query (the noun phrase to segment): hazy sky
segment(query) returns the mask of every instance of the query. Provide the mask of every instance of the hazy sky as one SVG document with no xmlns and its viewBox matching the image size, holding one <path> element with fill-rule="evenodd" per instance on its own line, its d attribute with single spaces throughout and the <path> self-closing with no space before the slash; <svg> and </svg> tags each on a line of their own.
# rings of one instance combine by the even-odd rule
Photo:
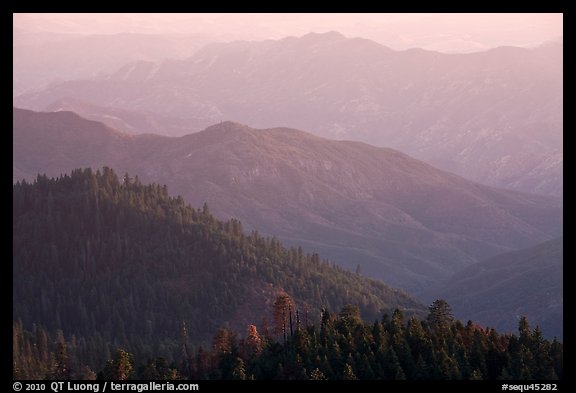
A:
<svg viewBox="0 0 576 393">
<path fill-rule="evenodd" d="M 375 40 L 394 49 L 403 49 L 415 47 L 451 52 L 466 52 L 504 45 L 532 46 L 563 35 L 563 14 L 515 14 L 433 14 L 425 13 L 361 14 L 336 13 L 296 14 L 290 13 L 258 14 L 109 14 L 14 14 L 14 27 L 28 31 L 91 34 L 108 34 L 124 32 L 162 34 L 197 34 L 213 40 L 245 40 L 276 39 L 291 35 L 299 36 L 312 31 L 321 32 L 336 30 L 347 36 L 358 36 Z"/>
</svg>

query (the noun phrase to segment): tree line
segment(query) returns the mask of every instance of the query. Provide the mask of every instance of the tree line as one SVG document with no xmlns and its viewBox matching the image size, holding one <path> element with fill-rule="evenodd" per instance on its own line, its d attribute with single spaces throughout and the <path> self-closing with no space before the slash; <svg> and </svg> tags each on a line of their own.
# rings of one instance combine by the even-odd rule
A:
<svg viewBox="0 0 576 393">
<path fill-rule="evenodd" d="M 80 362 L 74 354 L 75 340 L 65 341 L 60 331 L 53 339 L 41 327 L 32 332 L 25 332 L 19 322 L 14 324 L 14 378 L 152 380 L 202 379 L 221 380 L 416 380 L 553 380 L 563 379 L 563 344 L 555 340 L 545 340 L 539 328 L 531 329 L 525 317 L 519 320 L 518 334 L 500 334 L 493 329 L 479 326 L 470 321 L 465 325 L 453 318 L 448 304 L 441 299 L 430 305 L 428 317 L 423 320 L 413 317 L 406 319 L 400 309 L 369 324 L 362 320 L 357 306 L 346 305 L 337 316 L 324 309 L 320 324 L 305 324 L 289 295 L 279 295 L 273 305 L 271 326 L 258 328 L 252 324 L 248 325 L 245 334 L 240 336 L 229 328 L 219 328 L 214 335 L 209 348 L 199 346 L 192 350 L 185 326 L 183 326 L 178 356 L 171 362 L 162 357 L 151 358 L 137 365 L 132 354 L 122 349 L 117 349 L 107 362 L 103 369 L 96 373 Z"/>
</svg>

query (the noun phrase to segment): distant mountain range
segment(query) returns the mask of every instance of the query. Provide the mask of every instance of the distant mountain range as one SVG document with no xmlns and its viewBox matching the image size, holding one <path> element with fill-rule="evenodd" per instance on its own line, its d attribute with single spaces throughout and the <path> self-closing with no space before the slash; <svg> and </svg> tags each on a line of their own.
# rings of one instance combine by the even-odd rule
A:
<svg viewBox="0 0 576 393">
<path fill-rule="evenodd" d="M 316 251 L 350 269 L 359 268 L 364 274 L 417 293 L 440 282 L 466 266 L 500 253 L 530 246 L 560 236 L 562 232 L 562 207 L 559 198 L 531 195 L 484 186 L 440 170 L 394 150 L 374 147 L 363 143 L 326 140 L 301 131 L 284 128 L 260 130 L 229 122 L 214 125 L 201 132 L 177 138 L 148 135 L 127 136 L 98 122 L 85 120 L 72 112 L 40 113 L 13 108 L 13 179 L 34 178 L 38 172 L 56 176 L 78 167 L 112 167 L 120 173 L 129 172 L 142 180 L 163 183 L 197 207 L 206 202 L 219 218 L 237 217 L 248 228 L 275 235 L 287 243 Z"/>
<path fill-rule="evenodd" d="M 50 112 L 65 111 L 71 111 L 76 113 L 87 119 L 101 122 L 111 127 L 130 134 L 141 134 L 146 133 L 157 134 L 167 136 L 179 136 L 197 131 L 199 128 L 203 129 L 213 124 L 206 119 L 183 119 L 165 116 L 147 111 L 135 111 L 118 108 L 104 107 L 73 99 L 63 99 L 54 102 L 45 109 Z"/>
<path fill-rule="evenodd" d="M 13 29 L 13 95 L 38 90 L 51 84 L 76 79 L 92 78 L 112 72 L 129 62 L 138 61 L 162 61 L 168 59 L 180 59 L 187 58 L 208 41 L 204 37 L 191 35 L 185 36 L 125 33 L 113 34 L 75 34 L 40 32 L 32 32 L 21 29 Z"/>
<path fill-rule="evenodd" d="M 174 135 L 180 131 L 172 126 L 187 121 L 198 132 L 207 125 L 228 119 L 264 128 L 280 125 L 306 130 L 328 138 L 357 140 L 397 149 L 444 169 L 482 183 L 525 191 L 559 196 L 562 192 L 563 140 L 563 41 L 555 41 L 534 49 L 506 47 L 470 54 L 446 54 L 418 49 L 395 51 L 369 40 L 357 38 L 347 38 L 336 32 L 321 34 L 311 33 L 299 38 L 291 37 L 276 41 L 219 43 L 207 45 L 187 60 L 131 63 L 112 73 L 95 78 L 53 84 L 44 90 L 20 95 L 14 98 L 14 105 L 34 110 L 57 109 L 55 102 L 66 99 L 68 104 L 65 108 L 90 117 L 85 104 L 101 107 L 100 120 L 117 127 L 114 111 L 119 109 L 158 115 L 166 119 L 166 134 Z M 104 110 L 111 110 L 108 120 Z"/>
<path fill-rule="evenodd" d="M 470 266 L 458 272 L 429 293 L 428 299 L 444 298 L 451 304 L 457 317 L 463 320 L 472 320 L 488 326 L 494 326 L 500 331 L 516 331 L 518 318 L 526 315 L 533 326 L 538 325 L 548 337 L 563 338 L 563 238 L 559 238 L 525 249 L 502 254 Z"/>
</svg>

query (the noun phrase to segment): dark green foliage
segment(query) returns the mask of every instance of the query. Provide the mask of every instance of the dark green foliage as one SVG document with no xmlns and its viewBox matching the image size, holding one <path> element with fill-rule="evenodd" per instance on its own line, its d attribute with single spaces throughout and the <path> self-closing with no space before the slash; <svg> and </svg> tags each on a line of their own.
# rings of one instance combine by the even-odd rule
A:
<svg viewBox="0 0 576 393">
<path fill-rule="evenodd" d="M 13 313 L 28 330 L 40 323 L 52 336 L 60 328 L 69 342 L 75 336 L 75 354 L 93 369 L 101 370 L 119 346 L 132 354 L 136 364 L 147 364 L 147 359 L 161 357 L 169 363 L 181 361 L 183 350 L 182 326 L 185 322 L 189 348 L 208 343 L 218 327 L 228 324 L 233 331 L 245 333 L 247 324 L 262 320 L 268 302 L 281 293 L 289 294 L 300 312 L 297 316 L 292 308 L 288 313 L 288 335 L 313 323 L 318 323 L 321 307 L 337 310 L 348 304 L 357 304 L 363 318 L 373 319 L 397 307 L 403 308 L 407 314 L 423 314 L 423 307 L 404 293 L 383 284 L 332 266 L 317 255 L 306 255 L 299 249 L 286 249 L 274 238 L 261 237 L 257 232 L 245 235 L 239 220 L 219 221 L 211 215 L 206 204 L 199 210 L 187 206 L 181 197 L 171 198 L 165 186 L 140 184 L 139 179 L 126 175 L 120 180 L 112 169 L 105 168 L 95 173 L 91 169 L 77 170 L 53 180 L 40 174 L 34 184 L 18 183 L 13 186 Z M 65 378 L 71 370 L 63 365 L 70 360 L 71 347 L 53 348 L 54 359 L 37 359 L 54 365 L 54 370 L 40 370 L 41 375 L 52 373 Z M 241 368 L 235 357 L 228 362 L 238 378 L 242 377 Z M 206 369 L 202 359 L 188 363 L 190 369 Z M 147 367 L 149 373 L 165 373 L 156 366 Z M 246 379 L 253 372 L 246 366 Z"/>
<path fill-rule="evenodd" d="M 497 333 L 494 329 L 477 327 L 470 322 L 465 328 L 459 321 L 447 320 L 443 321 L 442 339 L 437 339 L 438 332 L 436 328 L 415 318 L 410 318 L 407 324 L 401 323 L 401 312 L 395 312 L 392 318 L 384 318 L 387 322 L 368 324 L 350 315 L 357 314 L 353 306 L 344 306 L 337 319 L 331 318 L 329 313 L 325 312 L 319 330 L 316 324 L 298 331 L 283 344 L 283 337 L 276 341 L 266 341 L 259 355 L 244 356 L 233 349 L 222 352 L 219 345 L 210 353 L 204 355 L 211 360 L 212 369 L 206 370 L 211 379 L 339 379 L 349 380 L 358 379 L 369 380 L 374 379 L 395 380 L 400 379 L 423 380 L 497 379 L 538 380 L 558 379 L 562 374 L 562 344 L 556 341 L 551 342 L 543 339 L 538 328 L 530 331 L 526 319 L 520 322 L 520 338 L 514 335 Z M 435 320 L 437 308 L 432 306 L 428 320 Z M 193 379 L 206 376 L 205 372 L 192 375 Z M 235 336 L 227 348 L 234 348 Z"/>
<path fill-rule="evenodd" d="M 168 365 L 167 359 L 162 358 L 158 358 L 154 360 L 149 360 L 146 366 L 141 366 L 138 373 L 139 379 L 148 380 L 170 380 L 181 379 L 180 375 L 176 369 Z"/>
<path fill-rule="evenodd" d="M 454 319 L 451 308 L 445 300 L 440 299 L 433 302 L 433 303 L 429 308 L 429 315 L 427 319 L 432 329 L 439 331 L 445 330 L 452 323 Z"/>
<path fill-rule="evenodd" d="M 60 380 L 65 379 L 92 380 L 96 379 L 96 374 L 79 358 L 77 349 L 79 342 L 74 336 L 67 342 L 60 330 L 52 336 L 44 329 L 34 324 L 32 331 L 24 330 L 20 321 L 15 321 L 13 325 L 13 379 L 55 379 Z"/>
<path fill-rule="evenodd" d="M 19 379 L 96 379 L 95 369 L 103 379 L 474 379 L 555 379 L 563 377 L 563 343 L 545 340 L 539 328 L 531 329 L 526 318 L 520 320 L 518 337 L 454 320 L 447 302 L 440 300 L 431 305 L 426 321 L 420 305 L 401 292 L 393 290 L 383 284 L 334 267 L 316 255 L 306 255 L 299 249 L 286 249 L 274 238 L 264 238 L 256 232 L 245 236 L 238 220 L 218 221 L 210 214 L 207 204 L 198 210 L 185 205 L 183 198 L 169 198 L 166 187 L 142 184 L 126 175 L 121 182 L 110 168 L 94 174 L 88 168 L 53 180 L 41 175 L 34 184 L 18 183 L 13 187 L 14 305 L 13 347 L 13 377 Z"/>
<path fill-rule="evenodd" d="M 103 371 L 99 377 L 99 379 L 114 380 L 126 380 L 130 378 L 133 374 L 134 369 L 134 365 L 133 356 L 122 349 L 118 349 L 115 355 L 114 359 L 108 361 Z"/>
<path fill-rule="evenodd" d="M 443 340 L 435 340 L 436 332 L 423 322 L 411 317 L 406 325 L 396 326 L 381 321 L 370 324 L 355 319 L 350 326 L 350 312 L 353 307 L 347 306 L 341 311 L 339 318 L 332 319 L 327 311 L 320 326 L 312 325 L 298 330 L 283 343 L 283 338 L 279 336 L 278 341 L 260 338 L 254 325 L 248 329 L 245 338 L 240 338 L 228 329 L 219 329 L 214 336 L 211 351 L 206 352 L 200 347 L 195 354 L 186 354 L 180 365 L 170 364 L 163 358 L 154 358 L 135 367 L 132 355 L 119 348 L 99 374 L 100 379 L 125 379 L 129 378 L 163 380 L 190 378 L 195 379 L 354 379 L 369 380 L 374 379 L 393 380 L 397 379 L 428 380 L 482 379 L 551 380 L 563 378 L 563 343 L 543 339 L 538 328 L 531 330 L 526 320 L 520 322 L 520 336 L 498 333 L 493 329 L 479 327 L 469 322 L 466 327 L 457 321 L 449 324 Z M 61 346 L 69 348 L 64 367 L 69 371 L 65 378 L 93 379 L 97 376 L 88 368 L 79 363 L 73 341 L 63 341 L 60 333 L 53 340 L 43 329 L 35 328 L 34 334 L 23 330 L 19 322 L 14 324 L 14 378 L 61 378 L 61 363 L 58 359 L 58 351 Z M 258 351 L 247 350 L 253 346 L 257 335 Z M 390 345 L 385 345 L 389 337 L 395 337 Z"/>
</svg>

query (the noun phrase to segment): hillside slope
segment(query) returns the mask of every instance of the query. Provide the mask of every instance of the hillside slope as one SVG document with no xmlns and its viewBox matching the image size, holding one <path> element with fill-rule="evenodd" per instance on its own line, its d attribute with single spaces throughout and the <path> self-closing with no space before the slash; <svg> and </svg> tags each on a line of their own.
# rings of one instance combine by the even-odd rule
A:
<svg viewBox="0 0 576 393">
<path fill-rule="evenodd" d="M 120 173 L 128 172 L 145 181 L 166 183 L 171 189 L 198 207 L 206 201 L 219 218 L 237 217 L 248 228 L 275 235 L 292 245 L 300 245 L 319 252 L 349 269 L 355 269 L 359 264 L 363 273 L 412 291 L 425 289 L 468 265 L 499 253 L 533 245 L 560 235 L 562 230 L 562 207 L 558 199 L 506 191 L 479 185 L 439 170 L 396 151 L 355 142 L 330 141 L 300 131 L 283 128 L 260 130 L 229 122 L 218 124 L 198 133 L 178 138 L 170 138 L 151 135 L 127 136 L 110 129 L 99 123 L 87 121 L 69 112 L 39 113 L 14 109 L 14 178 L 25 177 L 32 178 L 37 172 L 55 176 L 81 166 L 111 166 Z"/>
<path fill-rule="evenodd" d="M 502 331 L 512 331 L 516 329 L 514 316 L 517 320 L 522 316 L 527 316 L 533 325 L 539 325 L 545 335 L 549 337 L 555 336 L 562 340 L 563 334 L 563 238 L 558 238 L 530 248 L 499 255 L 466 268 L 451 277 L 434 290 L 429 291 L 428 299 L 444 298 L 451 304 L 456 316 L 464 320 L 473 320 L 486 326 L 493 326 Z"/>
<path fill-rule="evenodd" d="M 27 327 L 37 323 L 53 332 L 58 329 L 86 340 L 99 347 L 110 345 L 124 347 L 141 355 L 152 349 L 171 355 L 180 343 L 180 333 L 184 322 L 193 344 L 206 343 L 220 326 L 228 326 L 243 333 L 248 323 L 262 323 L 267 314 L 271 317 L 272 305 L 278 295 L 284 293 L 292 297 L 301 310 L 308 309 L 306 319 L 318 323 L 321 307 L 338 310 L 347 304 L 357 304 L 366 320 L 374 320 L 398 307 L 410 314 L 423 315 L 425 307 L 399 290 L 333 266 L 316 255 L 304 254 L 301 249 L 286 249 L 275 239 L 261 237 L 256 233 L 245 235 L 238 220 L 222 222 L 215 219 L 206 208 L 197 210 L 185 205 L 183 198 L 170 198 L 165 186 L 143 185 L 137 180 L 126 177 L 121 181 L 110 168 L 94 173 L 89 169 L 76 170 L 57 179 L 40 176 L 34 184 L 18 183 L 13 187 L 13 316 Z"/>
</svg>

